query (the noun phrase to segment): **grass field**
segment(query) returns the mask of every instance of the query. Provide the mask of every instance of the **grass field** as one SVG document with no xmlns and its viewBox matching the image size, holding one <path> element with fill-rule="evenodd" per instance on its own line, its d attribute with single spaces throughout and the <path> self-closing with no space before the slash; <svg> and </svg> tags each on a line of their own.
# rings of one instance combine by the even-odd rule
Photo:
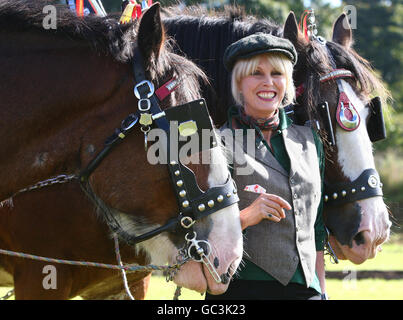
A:
<svg viewBox="0 0 403 320">
<path fill-rule="evenodd" d="M 326 269 L 329 271 L 343 271 L 347 274 L 343 280 L 327 279 L 327 290 L 328 294 L 332 300 L 403 300 L 403 279 L 395 280 L 374 279 L 356 280 L 354 274 L 362 270 L 385 270 L 403 271 L 403 235 L 396 235 L 391 238 L 391 241 L 383 246 L 383 251 L 379 253 L 375 259 L 369 260 L 361 265 L 355 265 L 347 261 L 341 261 L 336 265 L 332 264 L 326 258 Z M 160 276 L 153 276 L 151 282 L 146 298 L 148 300 L 172 300 L 177 286 L 171 282 L 167 283 L 164 277 Z M 199 293 L 185 289 L 183 289 L 179 300 L 203 300 L 204 296 Z M 10 288 L 0 288 L 0 297 L 6 294 Z"/>
<path fill-rule="evenodd" d="M 403 280 L 394 280 L 372 279 L 353 281 L 355 280 L 343 280 L 327 279 L 327 290 L 328 294 L 332 300 L 403 300 Z M 150 286 L 146 299 L 149 300 L 172 300 L 176 286 L 170 282 L 168 285 L 162 277 L 153 277 Z M 178 300 L 202 300 L 205 298 L 201 294 L 188 290 L 182 288 L 182 293 Z"/>
<path fill-rule="evenodd" d="M 385 270 L 403 271 L 403 235 L 395 235 L 391 237 L 390 242 L 384 245 L 382 252 L 379 252 L 375 258 L 367 261 L 360 265 L 355 265 L 348 261 L 342 261 L 338 264 L 332 264 L 326 257 L 326 270 L 331 271 L 344 271 L 347 275 L 343 280 L 329 279 L 326 281 L 328 294 L 332 300 L 403 300 L 403 279 L 397 280 L 372 279 L 358 280 L 355 279 L 354 273 L 363 270 L 378 270 L 387 271 Z M 172 299 L 176 286 L 172 283 L 166 283 L 165 278 L 156 276 L 152 278 L 149 290 L 146 299 L 155 300 L 159 300 Z M 200 300 L 205 298 L 200 294 L 183 288 L 179 300 Z"/>
</svg>

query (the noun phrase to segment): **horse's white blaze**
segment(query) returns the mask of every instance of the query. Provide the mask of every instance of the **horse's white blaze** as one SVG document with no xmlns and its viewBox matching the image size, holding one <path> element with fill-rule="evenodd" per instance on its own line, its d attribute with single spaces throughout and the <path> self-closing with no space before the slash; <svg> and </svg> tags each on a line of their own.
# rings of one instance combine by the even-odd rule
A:
<svg viewBox="0 0 403 320">
<path fill-rule="evenodd" d="M 207 239 L 211 246 L 211 252 L 209 256 L 210 261 L 214 266 L 214 260 L 218 261 L 217 274 L 220 276 L 230 272 L 231 276 L 235 272 L 242 258 L 243 246 L 243 241 L 238 206 L 235 204 L 218 211 L 209 216 L 208 220 L 212 226 Z M 216 283 L 205 265 L 193 262 L 189 262 L 183 266 L 180 272 L 175 276 L 174 280 L 178 285 L 187 287 L 200 292 L 205 292 L 208 288 L 211 293 L 219 294 L 225 292 L 229 284 Z M 219 146 L 210 150 L 210 170 L 208 178 L 208 185 L 211 187 L 224 184 L 229 177 L 229 173 L 224 155 Z M 196 231 L 199 226 L 195 225 Z"/>
<path fill-rule="evenodd" d="M 171 258 L 172 256 L 176 257 L 178 251 L 177 249 L 167 236 L 166 234 L 162 233 L 146 241 L 140 243 L 135 246 L 136 254 L 139 254 L 139 250 L 141 250 L 145 253 L 151 264 L 159 265 L 163 265 L 172 260 Z M 125 214 L 120 213 L 117 218 L 118 221 L 124 231 L 129 234 L 134 235 L 140 235 L 153 230 L 154 230 L 162 225 L 156 224 L 151 224 L 145 221 L 139 221 L 135 221 L 129 217 Z"/>
<path fill-rule="evenodd" d="M 367 133 L 366 120 L 369 111 L 355 93 L 351 86 L 346 81 L 342 80 L 342 85 L 345 92 L 359 114 L 361 119 L 361 123 L 357 129 L 353 131 L 346 131 L 337 125 L 336 131 L 336 138 L 338 150 L 338 157 L 339 163 L 345 176 L 352 180 L 354 180 L 361 174 L 364 169 L 375 168 L 375 164 L 372 149 L 372 145 Z"/>
<path fill-rule="evenodd" d="M 369 110 L 357 96 L 353 89 L 347 82 L 342 80 L 342 85 L 345 92 L 359 114 L 361 119 L 361 123 L 357 129 L 351 132 L 345 131 L 337 125 L 336 132 L 336 138 L 338 150 L 338 160 L 343 172 L 349 179 L 354 180 L 366 169 L 375 168 L 372 145 L 367 133 L 366 121 Z M 386 207 L 381 197 L 374 197 L 358 201 L 362 211 L 362 220 L 358 232 L 362 232 L 365 239 L 365 245 L 357 245 L 355 242 L 351 251 L 345 248 L 347 256 L 352 254 L 356 256 L 353 260 L 349 257 L 350 260 L 358 262 L 374 257 L 376 253 L 376 247 L 389 238 L 389 229 L 391 224 Z"/>
<path fill-rule="evenodd" d="M 243 240 L 239 214 L 239 210 L 238 205 L 232 205 L 213 214 L 210 217 L 213 223 L 213 227 L 209 235 L 209 241 L 212 247 L 212 251 L 210 259 L 212 262 L 215 257 L 219 258 L 219 265 L 217 271 L 219 275 L 226 274 L 229 270 L 232 274 L 236 270 L 242 258 L 243 246 Z M 226 183 L 229 173 L 224 155 L 220 147 L 216 147 L 211 152 L 212 162 L 210 165 L 210 171 L 208 181 L 210 187 Z M 210 291 L 219 293 L 225 290 L 227 286 L 222 284 L 218 285 L 209 277 L 207 277 L 208 286 Z M 205 275 L 208 272 L 204 266 Z"/>
<path fill-rule="evenodd" d="M 146 252 L 150 259 L 150 263 L 156 265 L 160 266 L 165 265 L 168 261 L 168 263 L 172 264 L 176 263 L 175 259 L 178 254 L 178 250 L 167 236 L 162 233 L 148 240 L 138 244 L 139 248 Z"/>
<path fill-rule="evenodd" d="M 213 222 L 213 228 L 209 237 L 213 242 L 214 246 L 217 248 L 221 246 L 224 252 L 230 250 L 232 254 L 238 255 L 239 259 L 238 263 L 239 263 L 242 255 L 243 245 L 242 231 L 240 222 L 239 209 L 237 205 L 233 205 L 223 209 L 211 215 L 211 218 Z M 210 173 L 208 178 L 208 182 L 210 187 L 222 184 L 226 182 L 229 176 L 229 173 L 224 155 L 219 148 L 215 148 L 212 152 L 212 163 L 210 166 Z M 228 245 L 228 249 L 224 247 Z"/>
</svg>

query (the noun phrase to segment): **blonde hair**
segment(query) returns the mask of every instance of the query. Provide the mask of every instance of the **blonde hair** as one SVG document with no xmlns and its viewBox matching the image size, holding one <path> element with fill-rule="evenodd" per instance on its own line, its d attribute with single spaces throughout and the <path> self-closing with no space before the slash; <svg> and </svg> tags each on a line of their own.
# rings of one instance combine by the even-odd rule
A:
<svg viewBox="0 0 403 320">
<path fill-rule="evenodd" d="M 231 88 L 233 97 L 238 105 L 242 105 L 243 104 L 240 91 L 238 87 L 242 78 L 253 74 L 256 70 L 259 64 L 260 59 L 263 55 L 267 60 L 273 67 L 277 72 L 280 72 L 285 75 L 286 79 L 286 87 L 285 96 L 281 107 L 285 106 L 291 103 L 295 100 L 295 89 L 292 76 L 293 74 L 293 66 L 291 60 L 282 54 L 273 52 L 254 56 L 249 59 L 241 59 L 237 61 L 232 71 Z"/>
</svg>

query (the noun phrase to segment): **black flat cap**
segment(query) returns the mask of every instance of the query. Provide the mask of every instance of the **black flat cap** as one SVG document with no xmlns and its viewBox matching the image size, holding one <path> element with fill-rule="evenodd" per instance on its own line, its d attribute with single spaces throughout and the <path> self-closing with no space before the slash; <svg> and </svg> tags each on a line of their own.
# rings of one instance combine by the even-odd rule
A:
<svg viewBox="0 0 403 320">
<path fill-rule="evenodd" d="M 224 54 L 224 64 L 227 70 L 231 71 L 233 67 L 238 60 L 252 57 L 256 55 L 273 52 L 281 53 L 288 57 L 295 66 L 297 59 L 297 54 L 293 44 L 289 40 L 268 34 L 261 33 L 257 33 L 241 39 L 228 46 Z"/>
</svg>

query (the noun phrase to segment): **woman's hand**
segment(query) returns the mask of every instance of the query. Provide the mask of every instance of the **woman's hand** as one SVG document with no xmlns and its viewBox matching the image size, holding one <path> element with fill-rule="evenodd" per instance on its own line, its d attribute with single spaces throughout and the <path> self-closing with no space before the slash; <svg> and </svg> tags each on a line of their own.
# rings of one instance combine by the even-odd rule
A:
<svg viewBox="0 0 403 320">
<path fill-rule="evenodd" d="M 262 193 L 251 205 L 242 210 L 240 214 L 241 220 L 242 230 L 250 226 L 255 225 L 259 223 L 264 219 L 270 220 L 274 222 L 278 222 L 285 217 L 285 213 L 284 209 L 291 210 L 292 208 L 290 204 L 282 198 L 276 195 L 264 193 Z"/>
</svg>

